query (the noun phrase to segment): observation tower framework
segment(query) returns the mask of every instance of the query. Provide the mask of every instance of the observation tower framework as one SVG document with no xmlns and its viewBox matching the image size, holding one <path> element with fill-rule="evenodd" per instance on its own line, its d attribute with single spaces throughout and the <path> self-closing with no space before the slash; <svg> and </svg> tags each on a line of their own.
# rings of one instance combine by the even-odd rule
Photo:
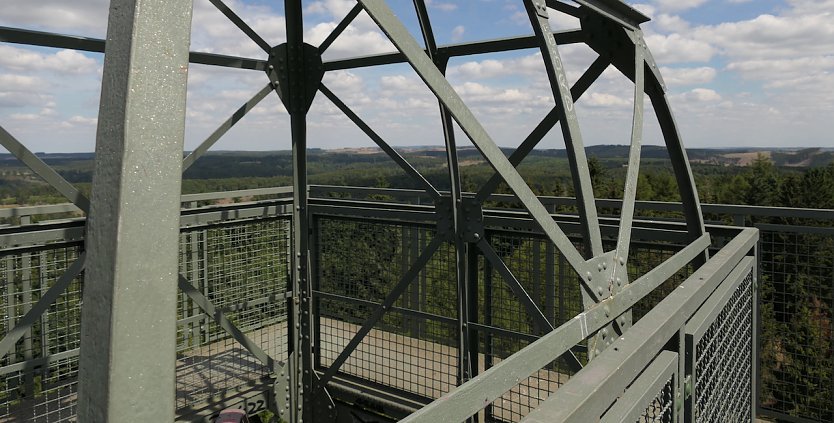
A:
<svg viewBox="0 0 834 423">
<path fill-rule="evenodd" d="M 208 419 L 224 405 L 255 404 L 288 421 L 598 421 L 751 421 L 755 415 L 755 229 L 707 233 L 687 156 L 666 95 L 666 87 L 639 27 L 649 19 L 619 0 L 522 1 L 534 35 L 438 46 L 425 0 L 413 0 L 422 38 L 416 40 L 384 0 L 360 0 L 318 47 L 304 42 L 302 1 L 285 0 L 286 42 L 274 46 L 265 40 L 221 0 L 208 0 L 264 51 L 259 59 L 190 52 L 192 2 L 165 0 L 111 0 L 107 40 L 0 27 L 0 41 L 105 53 L 92 194 L 89 199 L 1 127 L 0 143 L 89 216 L 61 275 L 31 299 L 0 340 L 0 354 L 32 350 L 32 336 L 72 286 L 83 302 L 77 347 L 45 352 L 43 362 L 19 378 L 48 378 L 43 367 L 63 357 L 74 357 L 72 372 L 55 380 L 62 414 L 50 413 L 49 396 L 7 388 L 6 410 L 11 421 L 27 414 L 43 421 L 160 421 Z M 209 232 L 233 220 L 227 211 L 181 212 L 181 175 L 254 107 L 274 91 L 289 112 L 294 166 L 292 200 L 240 213 L 260 230 L 275 237 L 262 245 L 280 252 L 259 265 L 287 275 L 283 286 L 251 282 L 244 291 L 267 289 L 257 300 L 224 301 L 220 285 L 208 285 L 206 246 Z M 450 191 L 440 190 L 321 81 L 326 72 L 396 63 L 408 63 L 437 99 L 444 136 Z M 307 113 L 319 93 L 332 102 L 421 187 L 428 206 L 311 198 L 307 176 Z M 444 76 L 450 58 L 538 48 L 555 105 L 508 158 Z M 634 106 L 626 179 L 618 218 L 599 216 L 575 103 L 610 66 L 634 83 Z M 187 73 L 190 62 L 263 72 L 265 86 L 183 159 Z M 669 153 L 682 200 L 684 225 L 634 220 L 646 95 L 650 99 Z M 378 298 L 362 298 L 358 288 L 369 280 L 349 278 L 328 264 L 327 241 L 369 231 L 361 220 L 394 226 L 403 264 Z M 576 217 L 566 217 L 543 205 L 516 168 L 557 124 L 565 142 L 576 201 Z M 393 53 L 326 61 L 321 56 L 361 13 L 367 13 L 398 50 Z M 180 400 L 179 391 L 200 384 L 199 357 L 235 351 L 241 385 L 200 396 L 200 401 Z M 462 192 L 455 123 L 496 173 L 475 193 Z M 570 88 L 559 45 L 583 43 L 599 55 Z M 525 275 L 498 240 L 509 233 L 527 238 L 538 275 Z M 516 306 L 522 326 L 496 324 L 493 297 L 503 295 Z M 651 263 L 637 262 L 640 239 L 669 241 L 668 255 Z M 484 207 L 503 181 L 523 211 L 513 213 Z M 549 18 L 555 13 L 577 17 L 580 28 L 553 32 Z M 675 287 L 636 318 L 634 308 L 677 277 Z M 424 297 L 444 279 L 448 304 L 431 308 Z M 426 283 L 442 255 L 449 274 Z M 495 353 L 497 338 L 518 340 L 503 354 Z M 220 329 L 183 333 L 194 322 Z M 362 367 L 363 359 L 398 363 Z M 574 295 L 578 306 L 567 317 L 563 315 Z M 410 329 L 392 327 L 397 323 L 416 322 Z M 227 237 L 226 241 L 244 251 L 248 247 Z M 339 302 L 355 304 L 355 308 L 333 306 Z"/>
</svg>

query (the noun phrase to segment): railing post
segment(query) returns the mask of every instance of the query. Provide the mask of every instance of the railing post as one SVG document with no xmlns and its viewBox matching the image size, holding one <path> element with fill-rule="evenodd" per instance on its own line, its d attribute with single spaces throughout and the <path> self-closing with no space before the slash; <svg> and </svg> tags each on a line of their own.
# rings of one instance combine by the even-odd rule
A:
<svg viewBox="0 0 834 423">
<path fill-rule="evenodd" d="M 32 293 L 34 272 L 32 266 L 31 253 L 23 253 L 21 268 L 23 270 L 22 277 L 22 315 L 26 315 L 31 310 L 32 304 Z M 24 361 L 28 362 L 33 359 L 33 349 L 32 328 L 28 328 L 23 339 L 23 345 Z M 34 394 L 34 368 L 24 372 L 25 383 L 25 394 L 27 398 L 32 398 Z"/>
<path fill-rule="evenodd" d="M 173 421 L 175 409 L 175 370 L 178 250 L 182 158 L 192 10 L 192 1 L 148 0 L 111 0 L 110 5 L 92 192 L 92 204 L 87 224 L 86 248 L 87 252 L 81 331 L 81 350 L 79 376 L 78 421 L 86 422 L 125 421 Z"/>
</svg>

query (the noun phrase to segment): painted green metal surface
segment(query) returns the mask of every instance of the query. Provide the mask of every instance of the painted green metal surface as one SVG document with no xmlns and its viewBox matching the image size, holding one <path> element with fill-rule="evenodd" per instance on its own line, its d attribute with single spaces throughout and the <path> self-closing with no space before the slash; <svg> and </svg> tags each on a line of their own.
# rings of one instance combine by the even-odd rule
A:
<svg viewBox="0 0 834 423">
<path fill-rule="evenodd" d="M 419 44 L 383 0 L 359 0 L 317 48 L 305 43 L 301 0 L 285 0 L 287 43 L 273 47 L 222 0 L 209 1 L 269 57 L 262 59 L 189 52 L 191 1 L 113 0 L 108 41 L 0 27 L 0 41 L 105 52 L 105 67 L 92 208 L 88 225 L 85 300 L 87 305 L 82 326 L 80 420 L 89 421 L 132 419 L 171 420 L 175 334 L 160 328 L 176 325 L 176 235 L 181 224 L 210 226 L 231 217 L 251 220 L 288 211 L 293 217 L 288 264 L 291 281 L 288 292 L 257 301 L 287 302 L 290 318 L 287 329 L 287 362 L 280 364 L 251 340 L 199 289 L 181 277 L 179 286 L 191 302 L 272 371 L 267 380 L 277 379 L 271 393 L 244 393 L 241 397 L 270 396 L 288 421 L 332 421 L 337 417 L 328 388 L 336 385 L 345 364 L 388 313 L 395 312 L 453 327 L 456 389 L 405 420 L 410 421 L 468 420 L 530 375 L 561 357 L 582 376 L 580 361 L 572 349 L 587 342 L 587 358 L 594 359 L 631 326 L 631 307 L 696 258 L 706 264 L 709 243 L 692 174 L 666 97 L 664 83 L 638 28 L 648 18 L 618 0 L 576 0 L 577 6 L 560 1 L 525 0 L 534 35 L 438 46 L 425 0 L 413 0 L 424 44 Z M 179 202 L 211 197 L 180 198 L 180 175 L 274 89 L 289 111 L 294 165 L 292 199 L 229 211 L 197 210 L 179 215 Z M 441 192 L 320 81 L 325 71 L 408 62 L 438 99 L 446 149 L 450 192 Z M 307 174 L 307 112 L 319 90 L 421 186 L 433 206 L 406 208 L 389 204 L 333 200 L 309 201 Z M 556 105 L 508 159 L 449 83 L 444 73 L 450 57 L 539 48 Z M 327 215 L 382 223 L 394 220 L 438 230 L 431 242 L 402 239 L 402 250 L 413 249 L 416 258 L 379 302 L 319 290 L 314 219 Z M 609 203 L 595 199 L 574 103 L 611 64 L 636 84 L 628 171 L 619 220 L 597 217 L 597 208 Z M 679 233 L 662 224 L 635 226 L 636 192 L 643 124 L 644 92 L 650 96 L 671 155 L 684 205 L 689 242 L 676 254 L 630 284 L 625 270 L 634 233 L 657 233 L 659 238 L 678 239 Z M 181 159 L 186 78 L 189 62 L 266 72 L 267 83 L 185 159 Z M 579 215 L 558 225 L 548 210 L 559 202 L 542 203 L 519 174 L 516 167 L 558 122 L 567 144 Z M 490 225 L 545 235 L 544 247 L 533 244 L 535 257 L 546 251 L 546 270 L 534 264 L 533 279 L 547 279 L 548 298 L 540 305 L 516 275 L 507 256 L 499 254 L 486 231 Z M 433 254 L 451 244 L 455 302 L 452 316 L 395 306 L 411 284 L 424 283 Z M 339 300 L 373 309 L 326 369 L 319 369 L 322 345 L 317 300 Z M 364 9 L 397 47 L 397 52 L 321 63 L 321 57 Z M 543 336 L 502 328 L 492 323 L 491 308 L 480 312 L 480 290 L 502 285 L 492 280 L 493 272 L 503 278 L 510 292 Z M 497 172 L 473 198 L 462 191 L 453 119 Z M 586 43 L 600 55 L 570 90 L 557 45 Z M 509 336 L 532 344 L 479 374 L 481 336 Z M 556 324 L 556 309 L 564 310 L 564 294 L 556 299 L 554 265 L 558 250 L 560 293 L 568 279 L 578 277 L 585 310 L 562 325 Z M 483 206 L 503 179 L 525 207 L 526 212 L 493 212 L 484 217 Z M 16 148 L 26 164 L 43 176 L 84 210 L 85 199 L 27 150 Z M 552 32 L 548 8 L 580 18 L 582 29 Z M 739 250 L 716 259 L 727 264 L 749 250 L 749 232 L 742 241 L 730 244 Z M 25 324 L 0 343 L 3 349 L 21 337 L 31 344 Z M 47 234 L 18 236 L 32 240 L 70 234 L 54 228 Z M 592 404 L 567 417 L 599 417 Z M 614 250 L 605 252 L 602 236 L 615 234 Z M 7 147 L 21 144 L 3 130 L 0 139 Z M 555 416 L 549 404 L 530 416 Z M 657 351 L 657 342 L 638 345 L 640 352 Z M 196 257 L 201 244 L 192 238 L 189 246 Z M 704 267 L 713 279 L 724 270 Z M 38 304 L 28 312 L 37 314 L 49 305 Z M 628 379 L 614 377 L 617 390 Z M 586 248 L 575 248 L 578 233 Z M 600 394 L 585 391 L 583 401 Z M 200 272 L 193 268 L 188 276 L 197 279 Z M 663 331 L 675 329 L 669 318 Z M 486 272 L 479 281 L 481 258 Z"/>
<path fill-rule="evenodd" d="M 91 422 L 136 420 L 141 421 L 172 421 L 174 416 L 175 335 L 180 188 L 192 6 L 190 1 L 146 0 L 113 0 L 111 4 L 96 149 L 96 159 L 86 243 L 87 255 L 79 380 L 78 416 L 80 421 Z"/>
</svg>

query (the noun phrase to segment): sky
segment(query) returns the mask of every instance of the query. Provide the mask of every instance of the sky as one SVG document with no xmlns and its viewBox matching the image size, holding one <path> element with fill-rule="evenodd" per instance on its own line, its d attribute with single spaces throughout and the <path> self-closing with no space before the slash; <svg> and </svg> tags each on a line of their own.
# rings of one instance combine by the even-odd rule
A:
<svg viewBox="0 0 834 423">
<path fill-rule="evenodd" d="M 668 86 L 668 95 L 686 147 L 834 147 L 834 0 L 642 0 L 628 3 L 653 19 L 641 27 Z M 38 48 L 0 42 L 0 124 L 31 150 L 39 152 L 85 152 L 94 150 L 103 55 L 58 49 Z M 452 59 L 447 73 L 450 82 L 499 146 L 516 147 L 554 105 L 540 54 L 535 50 Z M 410 67 L 405 64 L 327 73 L 323 82 L 392 146 L 443 145 L 437 101 Z M 189 71 L 185 148 L 191 150 L 268 82 L 263 72 L 193 65 Z M 521 0 L 430 0 L 429 11 L 439 45 L 533 33 Z M 1 0 L 0 25 L 100 38 L 106 36 L 108 0 Z M 633 104 L 633 85 L 616 70 L 610 67 L 577 103 L 577 113 L 585 145 L 629 143 Z M 217 150 L 289 150 L 289 119 L 276 94 L 272 93 L 213 147 Z M 265 59 L 263 51 L 205 0 L 194 0 L 192 50 Z M 309 148 L 367 147 L 375 145 L 320 93 L 316 98 L 308 118 Z M 364 11 L 327 51 L 324 60 L 393 51 L 393 47 Z M 225 0 L 227 4 L 273 46 L 284 42 L 283 0 Z M 306 42 L 317 46 L 356 3 L 352 0 L 304 1 Z M 597 55 L 583 45 L 559 46 L 571 82 L 576 80 Z M 420 35 L 411 1 L 396 0 L 389 3 L 415 37 Z M 645 144 L 662 144 L 659 128 L 647 103 Z M 551 26 L 555 29 L 578 28 L 578 20 L 551 10 Z M 552 130 L 539 147 L 565 148 L 559 130 Z M 459 145 L 469 144 L 461 134 Z"/>
</svg>

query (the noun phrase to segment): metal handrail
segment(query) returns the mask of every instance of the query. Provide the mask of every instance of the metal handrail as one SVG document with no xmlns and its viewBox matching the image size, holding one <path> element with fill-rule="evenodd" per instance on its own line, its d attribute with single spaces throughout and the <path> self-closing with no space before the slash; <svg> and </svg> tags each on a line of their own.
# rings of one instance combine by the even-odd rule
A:
<svg viewBox="0 0 834 423">
<path fill-rule="evenodd" d="M 704 203 L 701 208 L 705 214 L 790 218 L 813 220 L 834 221 L 834 209 L 796 208 Z M 421 190 L 322 185 L 310 185 L 311 198 L 324 198 L 325 193 L 339 193 L 361 195 L 384 195 L 397 199 L 407 200 L 430 205 L 432 200 Z M 288 186 L 242 190 L 213 192 L 183 195 L 181 202 L 185 204 L 207 201 L 260 196 L 286 196 L 292 194 L 292 188 Z M 21 218 L 63 213 L 78 213 L 82 211 L 70 202 L 59 204 L 0 208 L 0 218 Z M 637 201 L 636 210 L 663 212 L 677 212 L 682 210 L 680 202 Z M 556 206 L 569 207 L 575 205 L 575 199 L 571 197 L 542 196 L 540 201 L 547 206 Z M 623 200 L 613 199 L 597 199 L 596 203 L 598 208 L 619 209 Z M 489 197 L 489 201 L 504 202 L 513 202 L 515 197 L 511 195 L 501 194 L 494 194 Z M 474 193 L 464 193 L 464 195 L 474 195 Z"/>
</svg>

